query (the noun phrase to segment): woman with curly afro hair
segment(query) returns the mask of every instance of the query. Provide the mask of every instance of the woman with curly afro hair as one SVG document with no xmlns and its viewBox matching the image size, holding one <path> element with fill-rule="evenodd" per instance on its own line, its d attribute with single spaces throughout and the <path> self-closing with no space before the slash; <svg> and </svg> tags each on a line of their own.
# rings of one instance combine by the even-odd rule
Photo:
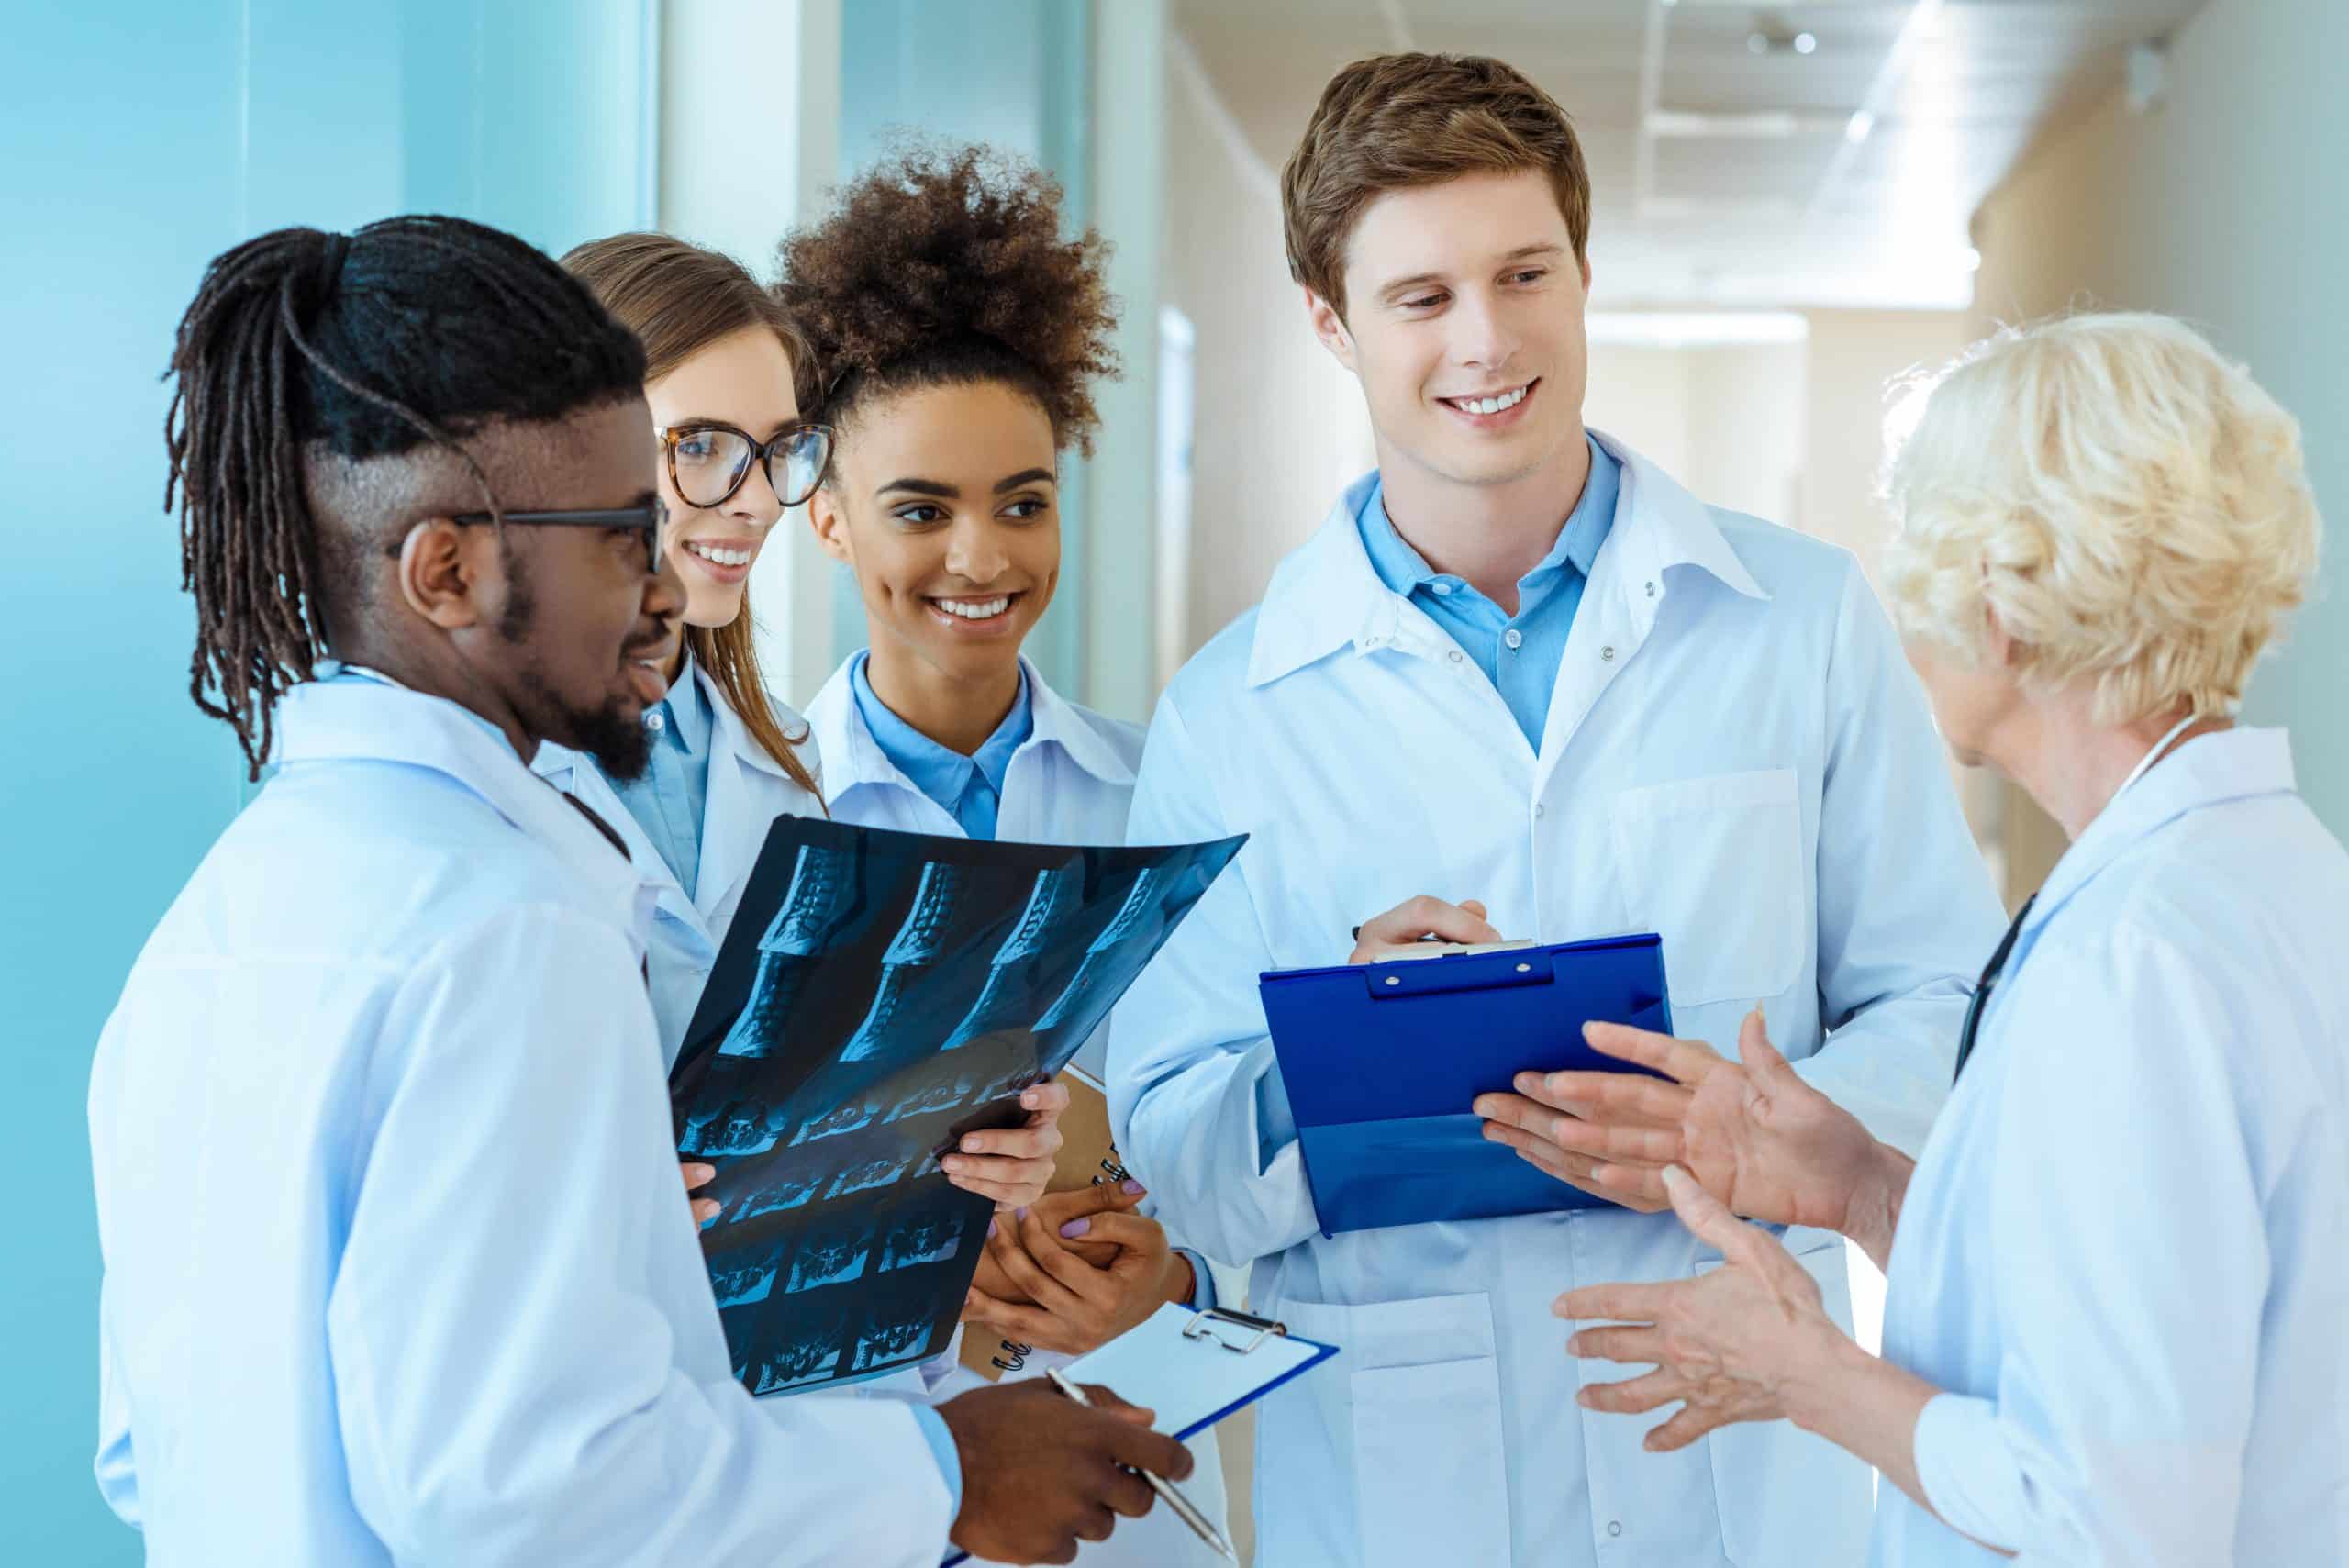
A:
<svg viewBox="0 0 2349 1568">
<path fill-rule="evenodd" d="M 1036 842 L 1121 844 L 1143 740 L 1141 728 L 1091 712 L 1052 691 L 1020 649 L 1052 601 L 1061 571 L 1060 454 L 1088 450 L 1097 420 L 1092 387 L 1119 370 L 1109 339 L 1118 314 L 1102 275 L 1107 246 L 1095 233 L 1063 237 L 1059 187 L 1034 168 L 973 148 L 916 153 L 873 170 L 846 189 L 831 217 L 785 240 L 777 296 L 809 349 L 801 402 L 833 432 L 829 463 L 810 502 L 810 521 L 822 548 L 852 569 L 865 609 L 868 645 L 838 670 L 807 710 L 836 818 L 894 829 Z M 1136 1326 L 1167 1301 L 1212 1307 L 1216 1289 L 1204 1261 L 1172 1245 L 1131 1180 L 1049 1196 L 996 1227 L 963 1317 L 1008 1373 L 1031 1375 Z M 1082 1562 L 1183 1564 L 1217 1560 L 1169 1511 L 1162 1508 L 1083 1551 Z M 1212 1435 L 1200 1435 L 1188 1495 L 1220 1523 L 1224 1504 Z M 1078 1053 L 1078 1067 L 1098 1080 L 1104 1041 L 1097 1037 Z"/>
</svg>

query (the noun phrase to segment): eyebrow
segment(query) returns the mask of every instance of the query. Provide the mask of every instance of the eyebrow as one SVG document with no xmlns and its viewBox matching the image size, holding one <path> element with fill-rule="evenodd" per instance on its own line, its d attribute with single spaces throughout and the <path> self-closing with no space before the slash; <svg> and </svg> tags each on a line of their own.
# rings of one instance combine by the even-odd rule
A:
<svg viewBox="0 0 2349 1568">
<path fill-rule="evenodd" d="M 686 429 L 707 427 L 718 427 L 747 433 L 748 429 L 754 428 L 742 426 L 735 421 L 710 416 L 688 415 L 668 421 L 665 428 L 672 429 Z M 795 417 L 773 422 L 769 429 L 769 438 L 802 424 L 803 420 Z"/>
<path fill-rule="evenodd" d="M 1445 274 L 1431 272 L 1414 274 L 1388 283 L 1376 293 L 1381 302 L 1389 303 L 1414 290 L 1442 282 Z M 1564 255 L 1564 249 L 1554 242 L 1543 241 L 1519 247 L 1498 259 L 1502 265 L 1540 257 L 1556 257 Z"/>
<path fill-rule="evenodd" d="M 893 480 L 875 490 L 876 496 L 899 492 L 941 499 L 961 499 L 962 492 L 957 486 L 936 481 L 908 477 Z M 1051 471 L 1041 468 L 1030 468 L 999 480 L 993 487 L 993 493 L 999 495 L 1033 483 L 1056 484 L 1056 479 Z"/>
</svg>

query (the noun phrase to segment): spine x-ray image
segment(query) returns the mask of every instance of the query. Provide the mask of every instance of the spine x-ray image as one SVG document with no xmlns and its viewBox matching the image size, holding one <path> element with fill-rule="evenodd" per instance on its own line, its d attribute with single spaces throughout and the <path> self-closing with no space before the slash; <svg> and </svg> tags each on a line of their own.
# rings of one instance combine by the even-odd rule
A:
<svg viewBox="0 0 2349 1568">
<path fill-rule="evenodd" d="M 977 1265 L 990 1205 L 949 1184 L 937 1162 L 969 1129 L 1019 1124 L 1018 1093 L 1063 1068 L 1243 841 L 1162 848 L 1093 848 L 972 842 L 787 817 L 775 819 L 685 1039 L 671 1084 L 679 1153 L 718 1168 L 708 1193 L 725 1207 L 702 1239 L 736 1373 L 755 1395 L 839 1385 L 922 1362 L 945 1349 Z"/>
</svg>

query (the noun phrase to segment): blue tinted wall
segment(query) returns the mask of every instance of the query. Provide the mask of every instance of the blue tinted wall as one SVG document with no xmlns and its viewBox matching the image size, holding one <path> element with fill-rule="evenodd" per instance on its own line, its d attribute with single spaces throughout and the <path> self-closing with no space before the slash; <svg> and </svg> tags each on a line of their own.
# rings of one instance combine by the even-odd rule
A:
<svg viewBox="0 0 2349 1568">
<path fill-rule="evenodd" d="M 163 369 L 175 323 L 210 256 L 254 232 L 290 222 L 344 228 L 401 210 L 440 210 L 501 224 L 551 250 L 651 220 L 653 0 L 10 0 L 0 43 L 0 476 L 8 513 L 0 621 L 17 654 L 0 699 L 0 1189 L 7 1193 L 0 1301 L 0 1559 L 76 1567 L 140 1562 L 139 1539 L 104 1510 L 88 1476 L 95 1434 L 96 1244 L 83 1108 L 91 1049 L 125 973 L 152 923 L 242 799 L 241 770 L 227 728 L 200 717 L 186 695 L 193 613 L 179 588 L 175 524 L 161 512 Z"/>
</svg>

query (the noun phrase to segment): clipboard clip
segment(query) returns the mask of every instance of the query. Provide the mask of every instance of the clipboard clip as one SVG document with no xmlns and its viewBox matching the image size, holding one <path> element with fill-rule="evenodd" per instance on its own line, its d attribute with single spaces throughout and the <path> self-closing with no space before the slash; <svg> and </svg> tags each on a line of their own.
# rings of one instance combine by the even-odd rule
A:
<svg viewBox="0 0 2349 1568">
<path fill-rule="evenodd" d="M 1269 1337 L 1287 1337 L 1286 1326 L 1279 1322 L 1232 1310 L 1211 1308 L 1200 1311 L 1181 1329 L 1184 1339 L 1210 1340 L 1235 1353 L 1244 1355 L 1252 1353 Z M 1243 1332 L 1253 1330 L 1253 1337 L 1244 1344 L 1235 1344 L 1214 1326 L 1219 1323 L 1229 1324 Z"/>
</svg>

